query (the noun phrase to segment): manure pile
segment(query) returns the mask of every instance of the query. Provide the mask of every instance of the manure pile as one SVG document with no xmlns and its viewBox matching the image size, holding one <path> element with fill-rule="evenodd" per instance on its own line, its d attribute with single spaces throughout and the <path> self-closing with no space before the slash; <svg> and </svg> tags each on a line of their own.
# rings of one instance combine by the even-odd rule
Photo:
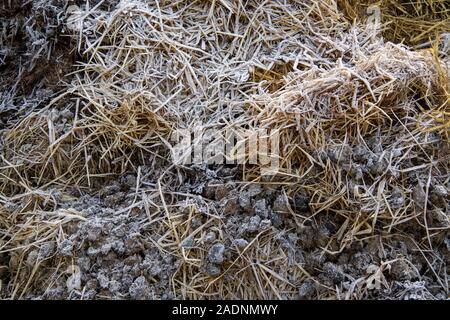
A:
<svg viewBox="0 0 450 320">
<path fill-rule="evenodd" d="M 450 7 L 447 1 L 263 0 L 55 1 L 9 1 L 0 4 L 0 299 L 447 299 L 449 295 L 450 230 L 450 90 Z M 230 141 L 228 134 L 240 141 L 230 154 L 219 148 Z M 173 140 L 186 131 L 191 144 L 182 147 Z M 264 148 L 277 153 L 264 158 Z M 202 148 L 200 161 L 195 161 L 197 148 Z M 194 161 L 175 157 L 190 154 Z M 256 139 L 247 132 L 261 134 Z"/>
</svg>

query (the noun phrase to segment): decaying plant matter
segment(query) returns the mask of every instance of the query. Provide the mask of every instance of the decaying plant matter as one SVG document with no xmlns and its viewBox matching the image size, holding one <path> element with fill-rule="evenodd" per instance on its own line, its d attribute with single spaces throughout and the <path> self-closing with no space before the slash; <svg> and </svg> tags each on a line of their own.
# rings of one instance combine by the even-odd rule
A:
<svg viewBox="0 0 450 320">
<path fill-rule="evenodd" d="M 450 178 L 449 173 L 449 57 L 444 42 L 429 38 L 432 29 L 442 40 L 449 29 L 448 11 L 442 1 L 422 0 L 410 5 L 395 1 L 381 1 L 382 25 L 368 23 L 363 13 L 372 1 L 240 1 L 214 0 L 145 2 L 134 0 L 107 4 L 103 1 L 69 10 L 64 8 L 79 58 L 60 94 L 53 97 L 46 105 L 26 112 L 3 131 L 0 166 L 0 298 L 132 299 L 318 299 L 442 299 L 448 296 Z M 280 131 L 280 171 L 274 175 L 262 175 L 260 165 L 182 165 L 172 163 L 170 137 L 178 129 L 192 129 L 198 124 L 221 131 L 243 128 Z M 419 34 L 410 34 L 411 22 L 421 27 Z"/>
</svg>

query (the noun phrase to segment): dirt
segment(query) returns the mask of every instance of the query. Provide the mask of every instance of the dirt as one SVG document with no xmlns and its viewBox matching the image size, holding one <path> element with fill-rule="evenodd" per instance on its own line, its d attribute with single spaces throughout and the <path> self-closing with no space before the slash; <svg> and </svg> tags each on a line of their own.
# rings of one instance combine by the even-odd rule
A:
<svg viewBox="0 0 450 320">
<path fill-rule="evenodd" d="M 302 280 L 295 277 L 289 279 L 298 289 L 296 294 L 288 298 L 315 299 L 326 293 L 329 287 L 339 287 L 350 296 L 354 294 L 367 299 L 446 299 L 446 293 L 439 284 L 430 268 L 430 263 L 443 269 L 448 264 L 450 256 L 448 236 L 445 245 L 436 245 L 432 254 L 421 252 L 415 247 L 413 239 L 393 237 L 382 241 L 381 235 L 374 235 L 348 245 L 338 252 L 332 239 L 343 222 L 334 214 L 324 214 L 300 224 L 290 212 L 294 207 L 294 199 L 286 199 L 282 187 L 272 188 L 255 185 L 237 186 L 223 198 L 223 188 L 230 189 L 228 184 L 214 178 L 214 187 L 203 189 L 212 197 L 210 205 L 218 209 L 222 223 L 221 227 L 206 229 L 202 238 L 186 237 L 180 245 L 185 251 L 194 248 L 204 250 L 205 254 L 198 267 L 202 275 L 212 279 L 222 274 L 237 257 L 262 233 L 269 230 L 275 246 L 280 246 L 287 255 L 288 264 L 292 266 L 299 264 L 310 277 Z M 159 240 L 159 225 L 146 223 L 146 216 L 136 208 L 127 210 L 133 201 L 131 187 L 135 180 L 131 174 L 121 179 L 122 183 L 113 183 L 104 187 L 102 191 L 93 195 L 85 194 L 70 201 L 64 202 L 61 207 L 81 212 L 86 221 L 66 227 L 67 238 L 56 247 L 51 243 L 27 254 L 27 265 L 33 266 L 36 260 L 45 260 L 50 257 L 57 257 L 71 262 L 75 270 L 68 270 L 48 288 L 38 283 L 32 292 L 23 298 L 30 299 L 177 299 L 171 288 L 174 275 L 184 264 L 179 257 L 162 253 L 156 244 Z M 303 214 L 308 215 L 305 195 L 297 195 L 297 210 Z M 199 216 L 196 221 L 192 218 L 193 229 L 205 222 L 205 216 Z M 235 202 L 234 210 L 225 210 L 227 202 Z M 365 285 L 354 285 L 357 279 Z M 8 279 L 8 272 L 4 272 L 3 279 Z M 186 188 L 193 189 L 189 183 Z M 375 287 L 369 290 L 371 283 Z"/>
<path fill-rule="evenodd" d="M 238 286 L 240 271 L 268 267 L 283 280 L 274 280 L 281 289 L 276 295 L 268 288 L 254 290 L 263 292 L 261 298 L 306 299 L 330 298 L 351 299 L 448 299 L 448 283 L 450 256 L 450 239 L 448 230 L 430 239 L 428 248 L 422 244 L 430 235 L 418 227 L 415 219 L 393 226 L 393 233 L 380 226 L 368 233 L 346 240 L 349 222 L 340 212 L 326 209 L 315 214 L 311 192 L 280 183 L 253 183 L 243 180 L 241 167 L 230 165 L 191 165 L 177 172 L 179 183 L 161 196 L 158 192 L 158 182 L 163 173 L 157 168 L 139 167 L 139 172 L 133 171 L 94 183 L 90 188 L 43 186 L 45 207 L 57 212 L 71 212 L 81 218 L 64 224 L 56 240 L 46 241 L 24 252 L 24 261 L 13 251 L 0 251 L 0 297 L 11 297 L 16 283 L 26 283 L 33 269 L 38 265 L 32 284 L 13 298 L 34 299 L 149 299 L 222 298 L 219 294 L 210 293 L 207 283 L 222 280 L 228 297 L 242 298 Z M 0 105 L 1 135 L 26 116 L 48 104 L 72 78 L 75 62 L 82 59 L 78 53 L 76 41 L 64 24 L 66 7 L 83 1 L 42 1 L 29 1 L 23 7 L 20 1 L 8 1 L 0 6 Z M 403 155 L 395 142 L 390 144 L 375 136 L 367 145 L 351 145 L 328 150 L 319 156 L 340 170 L 356 188 L 347 192 L 362 193 L 361 185 L 370 185 L 390 168 L 387 164 Z M 430 208 L 425 220 L 429 228 L 449 228 L 450 183 L 411 171 L 403 174 L 411 188 L 405 191 L 394 187 L 384 195 L 392 210 L 405 206 L 405 192 L 414 196 L 414 203 L 407 204 L 421 209 Z M 27 199 L 16 199 L 2 194 L 2 207 L 9 216 L 30 205 Z M 55 115 L 55 123 L 60 123 L 63 132 L 66 124 L 73 120 L 73 109 L 59 108 Z M 362 213 L 374 210 L 370 198 L 361 201 Z M 143 190 L 152 190 L 156 196 L 148 200 Z M 113 8 L 117 2 L 103 4 L 104 9 Z M 176 208 L 175 213 L 162 208 Z M 276 259 L 286 262 L 276 265 Z M 192 279 L 183 284 L 180 279 Z"/>
</svg>

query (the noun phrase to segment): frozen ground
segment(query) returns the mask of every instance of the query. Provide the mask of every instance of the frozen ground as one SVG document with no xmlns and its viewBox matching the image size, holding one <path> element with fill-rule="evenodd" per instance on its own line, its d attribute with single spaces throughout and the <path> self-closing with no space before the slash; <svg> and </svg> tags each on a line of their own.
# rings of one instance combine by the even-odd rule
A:
<svg viewBox="0 0 450 320">
<path fill-rule="evenodd" d="M 449 221 L 450 195 L 448 125 L 448 91 L 439 91 L 443 84 L 430 83 L 441 76 L 426 57 L 408 47 L 386 44 L 377 34 L 375 40 L 357 39 L 340 17 L 334 1 L 315 2 L 271 1 L 264 12 L 254 1 L 236 7 L 229 1 L 180 1 L 173 5 L 161 0 L 161 10 L 150 1 L 116 1 L 92 2 L 87 9 L 83 1 L 11 1 L 0 4 L 0 129 L 2 154 L 0 166 L 0 298 L 34 299 L 447 299 L 450 254 Z M 297 154 L 286 153 L 290 166 L 299 170 L 287 179 L 256 179 L 253 170 L 240 165 L 193 165 L 174 168 L 163 156 L 164 147 L 155 136 L 164 136 L 170 127 L 200 116 L 214 124 L 247 119 L 288 127 L 283 137 Z M 127 109 L 104 116 L 115 126 L 138 126 L 130 140 L 93 117 L 92 106 L 107 105 L 139 92 L 151 92 L 161 101 L 168 101 L 175 91 L 166 91 L 181 85 L 180 102 L 170 101 L 150 120 L 141 115 L 153 108 L 144 93 L 142 106 L 128 102 Z M 177 46 L 182 42 L 187 47 L 196 45 L 200 56 L 204 50 L 228 51 L 237 56 L 235 69 L 221 60 L 207 65 L 209 56 L 191 62 L 191 69 L 179 73 L 177 78 L 160 76 L 181 70 L 173 60 L 196 54 L 183 47 L 171 53 L 166 44 Z M 286 12 L 304 13 L 306 4 L 315 9 L 308 19 L 327 29 L 338 20 L 343 33 L 290 34 L 290 38 L 314 49 L 300 49 L 285 39 L 289 28 L 298 23 Z M 366 82 L 370 82 L 383 112 L 362 114 L 339 111 L 334 96 L 362 101 L 371 99 Z M 121 57 L 114 48 L 123 43 L 140 51 L 150 36 L 159 37 L 165 31 L 168 37 L 159 39 L 162 49 L 147 45 L 142 65 L 120 66 Z M 87 30 L 81 35 L 67 25 L 70 4 L 92 11 L 86 18 Z M 204 93 L 216 97 L 209 106 L 191 87 L 201 87 L 202 81 L 211 81 L 221 89 Z M 225 37 L 215 49 L 199 21 Z M 170 14 L 179 10 L 185 32 L 196 36 L 178 39 L 178 24 Z M 95 146 L 110 143 L 114 160 L 96 153 Z M 359 53 L 367 58 L 354 62 L 347 48 L 363 43 Z M 327 126 L 332 120 L 347 128 L 349 120 L 359 122 L 344 133 Z M 145 11 L 153 29 L 140 29 L 139 12 Z M 265 54 L 253 70 L 248 65 L 260 50 Z M 272 110 L 280 104 L 286 114 L 275 120 Z M 278 76 L 257 74 L 264 64 Z M 145 146 L 141 143 L 148 131 L 157 132 Z M 232 27 L 244 41 L 238 45 L 232 39 Z M 294 131 L 293 120 L 312 131 Z M 255 96 L 254 109 L 241 102 Z M 83 165 L 95 161 L 91 177 Z M 113 82 L 117 85 L 106 95 L 105 84 Z M 316 98 L 314 107 L 310 107 L 304 96 Z M 425 122 L 431 130 L 413 131 Z M 151 73 L 146 78 L 137 71 L 141 67 Z M 279 57 L 281 70 L 270 69 Z M 83 150 L 81 157 L 70 154 L 71 150 Z M 363 140 L 352 140 L 352 134 L 365 136 Z M 99 40 L 102 46 L 87 50 Z M 259 33 L 268 37 L 263 41 L 255 36 Z M 219 72 L 230 73 L 219 81 Z M 82 140 L 78 134 L 81 130 L 88 138 Z M 130 89 L 131 79 L 140 84 Z M 124 19 L 111 22 L 115 14 Z M 397 86 L 388 90 L 392 78 Z M 319 123 L 324 131 L 314 132 Z M 346 79 L 355 85 L 346 88 Z"/>
</svg>

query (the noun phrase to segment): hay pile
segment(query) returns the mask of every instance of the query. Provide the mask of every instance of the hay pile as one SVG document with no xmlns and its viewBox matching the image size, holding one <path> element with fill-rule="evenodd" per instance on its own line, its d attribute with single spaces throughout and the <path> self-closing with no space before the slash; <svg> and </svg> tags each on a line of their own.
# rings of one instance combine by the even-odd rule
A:
<svg viewBox="0 0 450 320">
<path fill-rule="evenodd" d="M 385 0 L 377 1 L 371 0 L 367 1 L 349 0 L 339 1 L 339 6 L 350 21 L 359 20 L 369 13 L 373 13 L 379 9 L 381 22 L 384 23 L 383 37 L 389 41 L 406 43 L 411 46 L 422 46 L 432 41 L 440 40 L 444 33 L 448 33 L 449 29 L 450 10 L 445 0 L 404 1 L 390 0 Z"/>
<path fill-rule="evenodd" d="M 4 298 L 171 298 L 210 299 L 381 298 L 442 298 L 448 295 L 449 219 L 450 182 L 449 173 L 449 58 L 440 42 L 432 42 L 431 48 L 415 50 L 398 42 L 410 34 L 408 45 L 424 44 L 431 29 L 440 35 L 449 30 L 448 11 L 440 1 L 422 1 L 423 5 L 412 8 L 386 0 L 380 6 L 383 17 L 395 21 L 385 25 L 370 24 L 357 12 L 369 6 L 346 1 L 229 1 L 225 0 L 140 2 L 120 1 L 113 11 L 106 10 L 101 3 L 84 9 L 70 20 L 80 59 L 62 93 L 45 106 L 24 116 L 4 133 L 0 169 L 0 296 Z M 204 166 L 173 164 L 169 139 L 177 129 L 192 129 L 198 123 L 222 131 L 243 128 L 252 130 L 277 129 L 280 133 L 280 171 L 274 176 L 261 176 L 259 164 Z M 411 23 L 420 19 L 428 20 L 418 35 L 410 35 Z M 108 278 L 120 263 L 120 276 Z M 121 236 L 127 248 L 114 247 Z M 406 268 L 411 268 L 411 275 L 395 275 Z M 122 236 L 114 235 L 118 227 L 126 229 Z M 153 265 L 161 259 L 167 266 Z"/>
</svg>

